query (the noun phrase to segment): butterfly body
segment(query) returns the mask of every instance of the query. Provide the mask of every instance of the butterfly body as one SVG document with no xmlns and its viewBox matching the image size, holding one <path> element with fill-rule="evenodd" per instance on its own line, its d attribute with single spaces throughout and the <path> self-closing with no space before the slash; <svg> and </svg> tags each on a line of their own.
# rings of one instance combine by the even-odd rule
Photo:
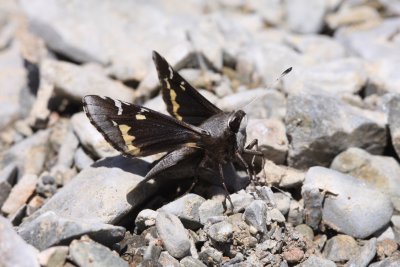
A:
<svg viewBox="0 0 400 267">
<path fill-rule="evenodd" d="M 145 177 L 145 181 L 160 176 L 172 178 L 199 177 L 209 176 L 210 173 L 219 174 L 219 178 L 214 176 L 215 183 L 225 185 L 222 168 L 226 164 L 233 161 L 241 162 L 250 173 L 249 167 L 242 156 L 245 152 L 254 155 L 261 155 L 258 151 L 250 150 L 251 147 L 245 147 L 247 121 L 245 112 L 241 110 L 225 113 L 206 99 L 174 70 L 158 53 L 154 52 L 153 57 L 162 87 L 161 92 L 171 117 L 141 106 L 124 102 L 106 97 L 91 95 L 84 97 L 83 102 L 85 111 L 91 122 L 103 135 L 110 144 L 125 155 L 134 157 L 150 155 L 161 152 L 169 152 L 159 160 Z"/>
</svg>

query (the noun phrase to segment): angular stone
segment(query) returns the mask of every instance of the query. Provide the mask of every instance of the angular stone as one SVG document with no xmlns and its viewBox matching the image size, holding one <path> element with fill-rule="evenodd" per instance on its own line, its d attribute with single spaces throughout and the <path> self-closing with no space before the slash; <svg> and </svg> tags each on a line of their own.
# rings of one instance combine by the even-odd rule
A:
<svg viewBox="0 0 400 267">
<path fill-rule="evenodd" d="M 112 224 L 116 223 L 131 210 L 138 206 L 153 193 L 156 188 L 150 184 L 139 184 L 149 169 L 149 164 L 139 159 L 131 159 L 120 156 L 116 156 L 98 161 L 90 167 L 82 171 L 52 197 L 36 212 L 27 219 L 29 221 L 48 211 L 54 211 L 58 216 L 72 219 L 89 220 Z"/>
<path fill-rule="evenodd" d="M 140 232 L 150 227 L 155 225 L 156 218 L 158 214 L 158 212 L 150 209 L 145 209 L 141 211 L 140 211 L 135 220 L 135 225 L 138 231 Z"/>
<path fill-rule="evenodd" d="M 161 207 L 158 211 L 164 212 L 176 215 L 182 222 L 186 227 L 193 229 L 200 227 L 199 206 L 206 200 L 200 196 L 195 194 L 189 193 L 179 198 L 174 201 L 167 204 Z"/>
<path fill-rule="evenodd" d="M 110 246 L 118 242 L 123 239 L 125 232 L 125 228 L 97 222 L 73 219 L 69 219 L 57 216 L 54 212 L 50 211 L 44 213 L 32 221 L 21 226 L 18 230 L 19 235 L 23 238 L 30 244 L 40 250 L 43 250 L 55 245 L 68 244 L 73 239 L 85 235 L 87 235 L 94 240 L 105 245 Z"/>
<path fill-rule="evenodd" d="M 352 258 L 359 253 L 359 248 L 356 241 L 351 236 L 341 235 L 337 235 L 327 241 L 324 249 L 323 254 L 326 258 L 333 261 L 338 262 L 346 261 Z"/>
<path fill-rule="evenodd" d="M 324 16 L 327 11 L 329 7 L 328 2 L 315 0 L 311 1 L 303 0 L 293 0 L 285 3 L 287 22 L 287 27 L 292 31 L 300 33 L 318 33 L 322 29 L 324 21 Z"/>
<path fill-rule="evenodd" d="M 333 261 L 320 257 L 313 255 L 311 255 L 308 259 L 299 265 L 297 266 L 302 267 L 336 267 L 336 265 Z"/>
<path fill-rule="evenodd" d="M 208 236 L 215 242 L 224 243 L 228 242 L 232 237 L 233 233 L 233 225 L 225 221 L 221 221 L 223 222 L 216 223 L 210 226 L 207 231 Z"/>
<path fill-rule="evenodd" d="M 266 214 L 267 214 L 267 221 L 270 222 L 276 222 L 281 223 L 285 222 L 285 218 L 281 212 L 276 208 L 271 208 L 273 209 L 269 209 Z"/>
<path fill-rule="evenodd" d="M 283 215 L 286 215 L 289 211 L 291 199 L 291 196 L 280 192 L 275 192 L 274 195 L 274 199 L 276 204 L 276 208 L 278 208 Z"/>
<path fill-rule="evenodd" d="M 357 24 L 361 24 L 365 22 L 370 22 L 375 20 L 379 20 L 380 18 L 379 12 L 374 8 L 367 5 L 358 5 L 360 6 L 349 7 L 351 8 L 346 7 L 340 8 L 338 12 L 335 12 L 326 16 L 326 21 L 330 28 L 335 29 L 345 26 L 353 26 Z"/>
<path fill-rule="evenodd" d="M 286 188 L 294 188 L 300 186 L 304 180 L 305 174 L 304 172 L 290 167 L 275 164 L 275 163 L 266 159 L 264 167 L 264 172 L 266 175 L 266 180 L 267 184 L 281 187 Z"/>
<path fill-rule="evenodd" d="M 179 267 L 180 267 L 180 265 L 179 261 L 175 259 L 175 258 L 170 255 L 169 254 L 167 251 L 162 251 L 158 260 L 159 264 L 160 262 L 162 266 Z"/>
<path fill-rule="evenodd" d="M 1 209 L 2 212 L 8 214 L 14 214 L 19 208 L 25 204 L 34 192 L 36 187 L 37 180 L 37 176 L 32 174 L 25 174 L 21 179 L 12 189 L 7 199 L 3 205 Z"/>
<path fill-rule="evenodd" d="M 114 156 L 120 153 L 114 149 L 104 138 L 100 132 L 98 132 L 96 128 L 92 125 L 84 112 L 80 112 L 73 115 L 71 121 L 74 131 L 77 135 L 80 141 L 84 148 L 96 157 L 98 158 Z"/>
<path fill-rule="evenodd" d="M 295 227 L 295 230 L 300 233 L 303 237 L 309 239 L 307 240 L 313 241 L 314 239 L 314 233 L 312 229 L 308 225 L 304 224 L 300 224 Z"/>
<path fill-rule="evenodd" d="M 205 267 L 207 266 L 198 259 L 192 257 L 192 256 L 188 256 L 184 258 L 180 261 L 181 266 L 186 267 Z"/>
<path fill-rule="evenodd" d="M 259 232 L 263 233 L 267 230 L 266 226 L 267 220 L 267 207 L 264 201 L 262 200 L 254 200 L 251 204 L 247 206 L 243 214 L 243 217 L 246 223 L 250 226 L 254 227 Z"/>
<path fill-rule="evenodd" d="M 156 223 L 157 231 L 160 237 L 163 242 L 165 248 L 171 256 L 180 259 L 190 254 L 190 242 L 187 231 L 184 227 L 180 220 L 175 215 L 162 212 L 159 212 L 156 219 Z"/>
<path fill-rule="evenodd" d="M 316 188 L 322 192 L 326 192 L 322 214 L 323 221 L 330 227 L 339 232 L 358 238 L 364 238 L 369 236 L 388 224 L 393 212 L 393 208 L 389 196 L 372 187 L 361 180 L 332 170 L 321 167 L 311 167 L 307 173 L 306 177 L 302 190 L 304 192 Z M 373 203 L 370 200 L 372 195 L 374 199 Z"/>
<path fill-rule="evenodd" d="M 11 164 L 3 168 L 0 172 L 0 209 L 8 197 L 11 191 L 12 187 L 15 183 L 17 176 L 17 167 L 15 164 Z"/>
<path fill-rule="evenodd" d="M 0 217 L 0 261 L 3 266 L 10 266 L 33 267 L 38 267 L 40 266 L 38 262 L 37 257 L 38 252 L 35 248 L 25 242 L 14 230 L 11 224 L 8 220 L 1 216 Z"/>
<path fill-rule="evenodd" d="M 364 110 L 348 105 L 332 96 L 314 95 L 300 95 L 298 96 L 290 96 L 288 100 L 288 109 L 286 119 L 287 134 L 290 141 L 288 161 L 289 165 L 298 168 L 305 168 L 317 165 L 324 166 L 328 166 L 334 157 L 342 151 L 350 147 L 360 147 L 372 153 L 377 154 L 382 152 L 386 144 L 387 134 L 385 126 L 385 117 L 383 113 L 379 112 Z"/>
<path fill-rule="evenodd" d="M 250 194 L 247 193 L 243 191 L 239 191 L 238 193 L 231 194 L 230 197 L 233 205 L 233 212 L 236 213 L 243 211 L 254 199 L 254 197 Z M 231 209 L 232 209 L 231 205 L 229 201 L 227 201 L 227 206 L 228 210 Z"/>
<path fill-rule="evenodd" d="M 375 262 L 369 265 L 369 267 L 395 267 L 399 266 L 400 262 L 400 255 L 398 254 L 396 254 L 391 257 L 390 257 L 378 262 Z"/>
<path fill-rule="evenodd" d="M 391 141 L 396 152 L 399 157 L 400 155 L 400 95 L 396 95 L 396 96 L 392 98 L 389 102 L 388 109 L 389 107 L 388 116 L 388 121 L 390 132 L 391 137 Z"/>
<path fill-rule="evenodd" d="M 48 154 L 50 150 L 49 144 L 49 140 L 50 130 L 42 130 L 37 132 L 33 135 L 12 146 L 9 150 L 0 156 L 0 169 L 7 165 L 11 163 L 17 164 L 19 170 L 18 175 L 20 177 L 25 174 L 34 174 L 39 175 L 41 172 L 47 160 Z M 33 158 L 32 155 L 36 155 Z"/>
<path fill-rule="evenodd" d="M 286 135 L 285 125 L 280 120 L 276 119 L 249 119 L 247 127 L 247 139 L 249 142 L 257 138 L 259 148 L 262 152 L 265 158 L 270 160 L 277 164 L 283 164 L 286 160 L 288 149 L 288 141 Z"/>
<path fill-rule="evenodd" d="M 127 262 L 120 258 L 118 254 L 112 251 L 108 248 L 104 246 L 93 241 L 84 235 L 80 240 L 74 240 L 71 244 L 69 250 L 69 258 L 75 263 L 79 266 L 91 266 L 106 267 L 110 266 L 121 267 L 128 267 L 128 262 Z"/>
<path fill-rule="evenodd" d="M 222 216 L 224 212 L 224 208 L 221 201 L 210 199 L 212 200 L 207 200 L 200 205 L 199 209 L 199 213 L 200 223 L 205 224 L 208 220 L 208 218 L 218 216 Z"/>
<path fill-rule="evenodd" d="M 86 154 L 84 150 L 82 148 L 78 148 L 75 153 L 74 158 L 74 163 L 78 170 L 81 170 L 88 167 L 95 162 L 94 161 L 94 160 Z"/>
</svg>

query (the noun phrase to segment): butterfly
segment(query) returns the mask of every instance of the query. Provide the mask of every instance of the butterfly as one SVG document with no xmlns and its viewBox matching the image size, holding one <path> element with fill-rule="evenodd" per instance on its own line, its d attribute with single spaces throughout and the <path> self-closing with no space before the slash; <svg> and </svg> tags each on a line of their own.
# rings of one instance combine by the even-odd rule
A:
<svg viewBox="0 0 400 267">
<path fill-rule="evenodd" d="M 90 121 L 112 146 L 126 156 L 141 157 L 163 152 L 168 152 L 153 167 L 147 174 L 144 181 L 152 179 L 160 175 L 178 178 L 191 177 L 199 178 L 206 177 L 208 173 L 216 173 L 220 178 L 213 182 L 224 186 L 227 192 L 223 171 L 223 165 L 232 162 L 239 162 L 245 167 L 250 178 L 253 174 L 249 165 L 244 158 L 246 154 L 254 156 L 262 156 L 262 152 L 257 150 L 257 139 L 253 140 L 249 145 L 245 147 L 247 119 L 246 113 L 242 110 L 227 112 L 221 110 L 205 98 L 182 77 L 171 66 L 161 55 L 154 51 L 153 58 L 161 85 L 162 97 L 166 105 L 169 116 L 139 105 L 133 104 L 103 96 L 88 95 L 83 98 L 83 104 L 84 110 Z"/>
</svg>

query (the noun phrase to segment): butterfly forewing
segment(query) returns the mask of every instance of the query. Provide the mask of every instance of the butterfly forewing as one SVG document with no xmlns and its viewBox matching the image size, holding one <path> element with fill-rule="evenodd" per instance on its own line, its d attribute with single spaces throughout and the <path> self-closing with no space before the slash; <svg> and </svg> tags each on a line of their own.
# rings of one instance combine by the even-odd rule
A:
<svg viewBox="0 0 400 267">
<path fill-rule="evenodd" d="M 222 111 L 206 99 L 172 68 L 164 58 L 154 51 L 153 54 L 153 59 L 155 63 L 160 81 L 162 85 L 162 94 L 164 102 L 166 103 L 168 112 L 177 119 L 193 125 L 198 126 L 207 119 L 216 114 L 222 112 Z"/>
<path fill-rule="evenodd" d="M 203 133 L 201 129 L 176 120 L 173 118 L 143 107 L 106 97 L 102 97 L 94 95 L 90 95 L 83 98 L 84 109 L 92 124 L 102 133 L 105 138 L 114 148 L 127 155 L 136 156 L 145 156 L 161 152 L 171 151 L 184 146 L 197 147 Z"/>
</svg>

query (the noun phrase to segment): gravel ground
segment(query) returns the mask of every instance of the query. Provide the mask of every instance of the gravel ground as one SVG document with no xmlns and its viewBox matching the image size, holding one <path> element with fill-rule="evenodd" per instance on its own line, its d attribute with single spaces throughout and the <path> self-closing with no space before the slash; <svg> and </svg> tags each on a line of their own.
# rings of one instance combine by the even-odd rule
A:
<svg viewBox="0 0 400 267">
<path fill-rule="evenodd" d="M 280 266 L 318 267 L 331 266 L 400 266 L 400 68 L 400 2 L 387 0 L 281 0 L 191 1 L 163 0 L 141 1 L 122 0 L 118 1 L 5 0 L 0 3 L 0 266 L 43 266 L 47 267 L 102 266 Z M 152 50 L 156 50 L 211 102 L 226 111 L 244 108 L 249 117 L 247 131 L 248 141 L 256 138 L 266 161 L 251 185 L 245 171 L 228 164 L 224 170 L 233 206 L 226 199 L 223 187 L 201 181 L 186 195 L 192 179 L 174 180 L 162 179 L 146 184 L 140 183 L 161 155 L 133 159 L 123 157 L 105 141 L 82 111 L 81 97 L 90 94 L 102 95 L 142 105 L 166 114 L 166 107 L 159 93 L 159 83 L 151 56 Z M 294 70 L 276 83 L 276 78 L 290 66 Z"/>
</svg>

